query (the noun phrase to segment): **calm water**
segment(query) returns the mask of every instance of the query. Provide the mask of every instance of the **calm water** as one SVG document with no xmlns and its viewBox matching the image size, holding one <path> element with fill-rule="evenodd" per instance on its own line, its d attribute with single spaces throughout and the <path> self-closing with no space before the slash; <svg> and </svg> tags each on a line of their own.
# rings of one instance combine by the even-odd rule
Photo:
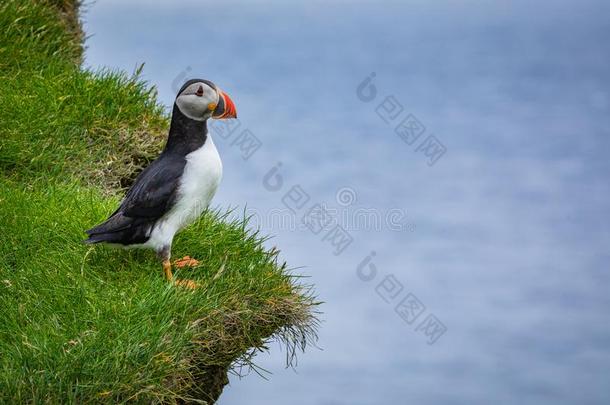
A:
<svg viewBox="0 0 610 405">
<path fill-rule="evenodd" d="M 232 378 L 220 404 L 492 404 L 610 404 L 609 248 L 610 244 L 610 133 L 608 118 L 610 111 L 610 4 L 602 1 L 522 1 L 356 2 L 334 1 L 298 3 L 262 2 L 129 2 L 100 0 L 86 8 L 87 66 L 120 68 L 129 71 L 145 61 L 144 78 L 157 86 L 161 101 L 171 106 L 177 87 L 186 76 L 212 79 L 234 98 L 242 125 L 226 139 L 214 138 L 225 164 L 225 177 L 214 203 L 222 207 L 246 205 L 264 232 L 272 234 L 285 259 L 313 284 L 324 303 L 319 345 L 300 356 L 296 372 L 284 367 L 284 352 L 278 347 L 258 357 L 259 365 L 273 373 L 267 382 L 254 373 L 243 379 Z M 299 221 L 317 202 L 330 209 L 331 223 L 315 234 Z M 425 132 L 412 125 L 406 142 L 393 131 L 411 113 Z M 331 242 L 340 240 L 334 225 L 343 227 L 352 241 L 341 253 Z M 275 179 L 262 180 L 281 161 L 282 188 L 274 192 Z M 357 92 L 359 84 L 374 71 L 375 94 L 367 85 Z M 434 139 L 445 152 L 432 166 L 426 152 L 435 158 Z"/>
</svg>

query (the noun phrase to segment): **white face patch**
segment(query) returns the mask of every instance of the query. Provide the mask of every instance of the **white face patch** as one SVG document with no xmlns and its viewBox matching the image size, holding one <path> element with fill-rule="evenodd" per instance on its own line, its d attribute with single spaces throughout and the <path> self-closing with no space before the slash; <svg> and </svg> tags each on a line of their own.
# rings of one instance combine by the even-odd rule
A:
<svg viewBox="0 0 610 405">
<path fill-rule="evenodd" d="M 208 118 L 212 115 L 213 110 L 210 110 L 210 104 L 217 105 L 219 100 L 219 96 L 216 90 L 205 83 L 201 82 L 197 82 L 190 85 L 181 92 L 176 99 L 176 104 L 182 113 L 189 118 L 199 121 L 202 121 Z M 201 89 L 203 89 L 203 93 L 201 93 Z"/>
</svg>

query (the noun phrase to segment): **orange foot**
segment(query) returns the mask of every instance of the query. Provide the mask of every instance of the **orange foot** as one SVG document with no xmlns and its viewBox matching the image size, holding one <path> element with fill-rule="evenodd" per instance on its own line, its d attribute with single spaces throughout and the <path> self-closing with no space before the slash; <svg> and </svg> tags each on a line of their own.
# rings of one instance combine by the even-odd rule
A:
<svg viewBox="0 0 610 405">
<path fill-rule="evenodd" d="M 175 261 L 174 264 L 177 268 L 190 267 L 194 267 L 199 265 L 199 261 L 190 257 L 191 256 L 186 256 L 182 258 Z"/>
<path fill-rule="evenodd" d="M 177 268 L 194 267 L 199 265 L 199 261 L 190 257 L 191 256 L 186 256 L 180 259 L 179 259 L 174 262 L 174 266 Z M 179 280 L 175 280 L 175 285 L 186 288 L 191 289 L 195 289 L 198 287 L 197 283 L 191 280 L 185 279 L 181 279 Z"/>
<path fill-rule="evenodd" d="M 195 282 L 193 280 L 183 279 L 176 279 L 175 281 L 175 285 L 182 287 L 184 287 L 190 289 L 195 289 L 199 287 L 199 285 Z"/>
</svg>

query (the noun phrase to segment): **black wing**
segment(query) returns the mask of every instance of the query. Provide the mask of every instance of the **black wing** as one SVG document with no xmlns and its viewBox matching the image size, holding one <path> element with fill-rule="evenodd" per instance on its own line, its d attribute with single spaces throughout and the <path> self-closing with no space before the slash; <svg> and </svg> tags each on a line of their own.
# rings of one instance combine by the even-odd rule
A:
<svg viewBox="0 0 610 405">
<path fill-rule="evenodd" d="M 172 206 L 175 200 L 178 186 L 185 167 L 186 161 L 183 157 L 177 158 L 173 157 L 163 158 L 163 157 L 155 161 L 138 176 L 132 187 L 127 193 L 118 210 L 128 217 L 157 219 L 163 216 Z"/>
<path fill-rule="evenodd" d="M 148 167 L 138 176 L 119 207 L 105 222 L 87 231 L 90 238 L 84 242 L 90 243 L 105 242 L 126 244 L 143 243 L 148 239 L 149 230 L 156 220 L 160 218 L 171 209 L 176 198 L 178 186 L 185 167 L 186 161 L 183 157 L 177 157 L 161 156 Z"/>
</svg>

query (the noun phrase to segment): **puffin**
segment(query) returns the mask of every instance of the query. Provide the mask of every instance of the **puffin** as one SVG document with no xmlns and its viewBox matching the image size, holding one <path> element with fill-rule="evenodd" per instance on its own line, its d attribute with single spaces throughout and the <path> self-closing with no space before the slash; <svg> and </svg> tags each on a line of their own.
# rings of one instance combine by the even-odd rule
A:
<svg viewBox="0 0 610 405">
<path fill-rule="evenodd" d="M 138 175 L 116 210 L 102 223 L 86 231 L 88 237 L 84 242 L 88 244 L 104 243 L 116 246 L 153 249 L 161 262 L 165 278 L 171 283 L 189 288 L 196 288 L 197 284 L 191 280 L 174 280 L 172 271 L 171 252 L 173 238 L 181 230 L 196 220 L 208 207 L 220 183 L 222 176 L 222 162 L 207 127 L 207 120 L 237 118 L 236 108 L 230 96 L 210 81 L 202 79 L 190 79 L 182 86 L 174 101 L 168 137 L 164 148 L 160 155 Z M 187 256 L 173 263 L 178 267 L 195 266 L 200 262 Z"/>
</svg>

